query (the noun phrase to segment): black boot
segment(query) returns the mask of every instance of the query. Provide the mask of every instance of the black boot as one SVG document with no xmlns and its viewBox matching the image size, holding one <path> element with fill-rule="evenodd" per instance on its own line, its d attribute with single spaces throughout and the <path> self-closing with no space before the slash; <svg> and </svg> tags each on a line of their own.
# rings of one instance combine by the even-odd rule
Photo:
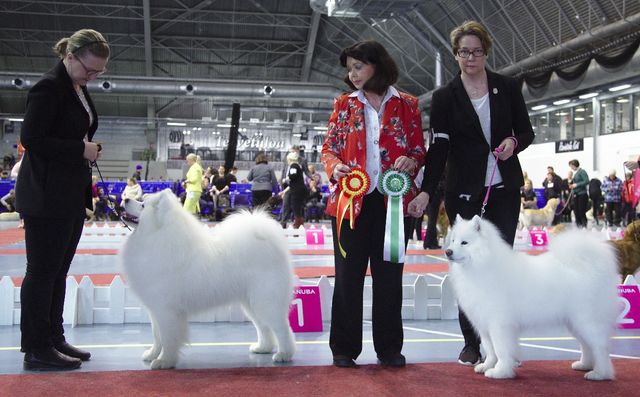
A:
<svg viewBox="0 0 640 397">
<path fill-rule="evenodd" d="M 54 344 L 55 349 L 64 354 L 70 357 L 79 359 L 82 361 L 87 361 L 91 358 L 91 353 L 87 351 L 82 350 L 75 347 L 65 341 L 60 343 Z"/>
<path fill-rule="evenodd" d="M 39 371 L 47 371 L 70 370 L 76 369 L 80 367 L 82 361 L 77 358 L 73 358 L 59 352 L 53 347 L 32 351 L 25 354 L 23 365 L 24 370 Z"/>
</svg>

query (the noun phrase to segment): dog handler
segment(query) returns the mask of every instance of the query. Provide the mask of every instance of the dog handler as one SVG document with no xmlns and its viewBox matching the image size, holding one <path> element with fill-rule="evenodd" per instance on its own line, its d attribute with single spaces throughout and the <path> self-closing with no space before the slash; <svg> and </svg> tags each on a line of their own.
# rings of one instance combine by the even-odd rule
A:
<svg viewBox="0 0 640 397">
<path fill-rule="evenodd" d="M 21 351 L 25 353 L 24 370 L 62 370 L 75 369 L 90 358 L 90 353 L 76 348 L 65 341 L 63 325 L 63 311 L 67 273 L 83 230 L 85 208 L 92 209 L 91 178 L 92 173 L 90 163 L 99 158 L 99 145 L 91 141 L 98 125 L 97 113 L 85 85 L 104 73 L 110 53 L 108 43 L 99 31 L 83 29 L 59 41 L 54 47 L 54 51 L 62 59 L 29 91 L 21 136 L 25 151 L 16 186 L 17 209 L 24 217 L 27 264 L 26 274 L 21 289 Z"/>
<path fill-rule="evenodd" d="M 492 42 L 487 30 L 479 22 L 467 21 L 452 31 L 450 35 L 453 53 L 461 71 L 450 83 L 434 92 L 430 114 L 430 142 L 422 191 L 409 205 L 409 211 L 414 216 L 421 214 L 435 190 L 447 163 L 445 206 L 450 222 L 455 222 L 457 213 L 467 220 L 480 213 L 488 189 L 491 193 L 485 208 L 484 217 L 498 227 L 507 244 L 513 245 L 520 207 L 520 187 L 524 185 L 523 173 L 516 154 L 525 149 L 534 140 L 534 135 L 519 85 L 514 80 L 486 70 L 485 65 Z M 459 320 L 466 344 L 459 356 L 459 362 L 466 365 L 476 364 L 480 359 L 480 340 L 464 313 L 460 311 Z"/>
</svg>

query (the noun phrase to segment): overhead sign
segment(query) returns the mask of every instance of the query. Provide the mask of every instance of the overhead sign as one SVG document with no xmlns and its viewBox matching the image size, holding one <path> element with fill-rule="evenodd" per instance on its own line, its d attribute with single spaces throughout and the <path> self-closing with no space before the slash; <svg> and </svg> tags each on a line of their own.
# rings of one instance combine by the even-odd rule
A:
<svg viewBox="0 0 640 397">
<path fill-rule="evenodd" d="M 555 142 L 556 146 L 556 153 L 562 153 L 580 151 L 584 151 L 584 141 L 581 137 L 580 139 L 565 140 L 557 141 Z"/>
</svg>

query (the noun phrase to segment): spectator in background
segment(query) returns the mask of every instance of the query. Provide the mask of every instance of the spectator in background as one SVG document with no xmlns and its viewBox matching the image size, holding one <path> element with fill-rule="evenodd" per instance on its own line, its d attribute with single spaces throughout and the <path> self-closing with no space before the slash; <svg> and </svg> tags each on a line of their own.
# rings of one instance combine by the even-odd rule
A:
<svg viewBox="0 0 640 397">
<path fill-rule="evenodd" d="M 627 225 L 635 220 L 635 209 L 633 208 L 634 190 L 635 186 L 632 172 L 628 171 L 625 174 L 625 179 L 623 187 L 621 201 L 622 199 L 622 206 L 621 211 L 623 223 L 623 226 L 627 227 Z"/>
<path fill-rule="evenodd" d="M 307 188 L 304 182 L 304 174 L 301 166 L 298 164 L 299 158 L 298 154 L 292 152 L 287 155 L 287 157 L 289 172 L 287 178 L 289 182 L 287 187 L 280 193 L 282 196 L 289 195 L 289 208 L 283 208 L 283 212 L 293 211 L 294 219 L 293 228 L 296 229 L 304 224 L 304 207 L 308 192 Z M 286 224 L 289 214 L 285 213 L 284 219 L 281 223 L 284 229 L 286 228 Z"/>
<path fill-rule="evenodd" d="M 108 206 L 108 197 L 105 192 L 103 187 L 97 187 L 97 195 L 93 198 L 94 204 L 94 216 L 96 220 L 108 220 L 108 214 L 107 216 Z"/>
<path fill-rule="evenodd" d="M 183 207 L 191 214 L 196 214 L 200 212 L 199 203 L 200 197 L 202 193 L 202 184 L 203 170 L 198 156 L 193 153 L 189 153 L 186 157 L 186 162 L 189 167 L 185 181 L 185 187 L 186 195 Z"/>
<path fill-rule="evenodd" d="M 573 176 L 573 171 L 569 171 L 566 178 L 562 180 L 562 201 L 564 204 L 564 208 L 561 214 L 564 222 L 571 222 L 571 213 L 573 209 L 574 203 L 574 199 L 570 185 L 572 184 Z"/>
<path fill-rule="evenodd" d="M 220 165 L 218 169 L 218 174 L 213 176 L 211 189 L 210 191 L 215 199 L 218 208 L 230 206 L 229 193 L 230 183 L 235 180 L 235 176 L 226 173 L 224 165 Z"/>
<path fill-rule="evenodd" d="M 592 211 L 594 219 L 597 225 L 599 225 L 599 220 L 603 212 L 602 207 L 603 199 L 601 187 L 602 185 L 601 181 L 597 178 L 593 177 L 589 182 L 588 189 L 589 196 L 591 200 L 592 206 Z"/>
<path fill-rule="evenodd" d="M 308 166 L 308 173 L 307 184 L 310 185 L 310 181 L 315 181 L 316 185 L 317 188 L 320 189 L 322 185 L 322 176 L 316 171 L 316 167 L 312 164 Z"/>
<path fill-rule="evenodd" d="M 22 163 L 22 158 L 20 158 L 13 166 L 11 169 L 10 175 L 10 179 L 15 180 L 17 179 L 19 172 L 20 167 Z"/>
<path fill-rule="evenodd" d="M 126 186 L 121 194 L 121 206 L 124 207 L 124 203 L 126 199 L 130 199 L 138 201 L 141 201 L 143 196 L 143 192 L 141 187 L 136 179 L 132 177 L 133 178 L 128 178 L 127 182 L 127 186 Z"/>
<path fill-rule="evenodd" d="M 278 182 L 273 167 L 268 164 L 268 159 L 266 153 L 259 153 L 255 159 L 255 166 L 251 168 L 247 177 L 248 181 L 252 182 L 251 189 L 252 207 L 256 208 L 265 204 L 273 194 L 277 192 L 278 188 Z"/>
<path fill-rule="evenodd" d="M 309 184 L 308 188 L 309 194 L 305 206 L 306 220 L 310 222 L 314 220 L 317 222 L 324 217 L 324 213 L 325 205 L 323 202 L 323 197 L 322 193 L 321 188 L 317 183 L 316 179 L 309 179 Z"/>
<path fill-rule="evenodd" d="M 521 205 L 523 209 L 538 209 L 537 203 L 537 199 L 536 194 L 533 188 L 531 180 L 526 180 L 524 185 L 521 189 L 520 198 L 521 196 Z"/>
<path fill-rule="evenodd" d="M 609 173 L 608 177 L 602 181 L 601 189 L 604 194 L 605 211 L 605 215 L 608 226 L 620 226 L 621 220 L 621 198 L 624 186 L 623 181 L 617 178 L 615 169 L 612 169 Z"/>
<path fill-rule="evenodd" d="M 5 207 L 8 212 L 16 212 L 15 205 L 16 200 L 15 195 L 15 189 L 10 189 L 10 190 L 6 195 L 1 198 L 0 199 L 0 203 Z"/>
<path fill-rule="evenodd" d="M 132 176 L 136 181 L 140 181 L 142 179 L 141 176 L 142 165 L 138 164 L 139 165 L 136 165 L 134 174 Z"/>
<path fill-rule="evenodd" d="M 574 206 L 573 210 L 576 218 L 576 225 L 580 228 L 587 228 L 587 220 L 586 215 L 588 200 L 587 187 L 589 182 L 589 178 L 587 173 L 584 169 L 580 168 L 580 162 L 576 159 L 573 160 L 569 161 L 569 165 L 573 172 L 573 177 L 572 182 L 569 186 L 572 190 L 574 198 Z"/>
<path fill-rule="evenodd" d="M 547 183 L 543 183 L 544 187 L 544 196 L 546 201 L 552 198 L 556 198 L 562 201 L 562 179 L 558 175 L 553 172 L 548 172 L 545 181 Z M 557 209 L 551 225 L 556 225 L 561 222 L 562 219 L 558 209 Z M 557 208 L 562 208 L 561 206 Z"/>
</svg>

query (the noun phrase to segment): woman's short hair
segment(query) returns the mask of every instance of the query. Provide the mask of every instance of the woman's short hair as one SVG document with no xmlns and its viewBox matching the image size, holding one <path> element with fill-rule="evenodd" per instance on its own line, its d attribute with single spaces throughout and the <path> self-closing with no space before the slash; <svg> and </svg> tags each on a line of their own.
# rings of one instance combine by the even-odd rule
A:
<svg viewBox="0 0 640 397">
<path fill-rule="evenodd" d="M 256 156 L 255 161 L 255 163 L 258 164 L 262 163 L 267 164 L 268 162 L 268 158 L 266 154 L 264 153 L 260 153 Z"/>
<path fill-rule="evenodd" d="M 399 73 L 397 65 L 383 46 L 379 43 L 370 39 L 369 41 L 362 41 L 343 49 L 340 55 L 340 62 L 343 67 L 347 67 L 347 56 L 370 65 L 374 66 L 374 74 L 363 86 L 363 91 L 370 91 L 380 95 L 384 94 L 388 87 L 396 83 Z M 354 90 L 357 89 L 350 80 L 348 74 L 344 79 L 345 83 Z"/>
<path fill-rule="evenodd" d="M 190 153 L 186 155 L 186 160 L 191 160 L 189 161 L 197 162 L 197 158 L 196 154 L 192 153 Z"/>
<path fill-rule="evenodd" d="M 53 47 L 54 52 L 61 58 L 63 58 L 69 53 L 79 56 L 83 56 L 86 52 L 90 52 L 97 57 L 105 59 L 110 56 L 110 49 L 108 44 L 102 34 L 92 29 L 81 29 L 72 34 L 71 36 L 60 39 Z"/>
<path fill-rule="evenodd" d="M 477 36 L 480 41 L 485 54 L 488 55 L 492 45 L 492 40 L 486 28 L 479 22 L 471 20 L 463 22 L 463 24 L 453 29 L 450 34 L 450 40 L 454 56 L 457 55 L 459 48 L 459 43 L 462 37 L 469 35 Z"/>
<path fill-rule="evenodd" d="M 568 164 L 571 165 L 576 166 L 574 167 L 579 167 L 580 165 L 579 161 L 576 159 L 572 159 L 574 160 L 570 160 Z"/>
</svg>

